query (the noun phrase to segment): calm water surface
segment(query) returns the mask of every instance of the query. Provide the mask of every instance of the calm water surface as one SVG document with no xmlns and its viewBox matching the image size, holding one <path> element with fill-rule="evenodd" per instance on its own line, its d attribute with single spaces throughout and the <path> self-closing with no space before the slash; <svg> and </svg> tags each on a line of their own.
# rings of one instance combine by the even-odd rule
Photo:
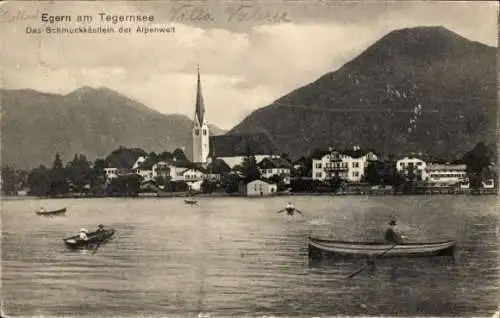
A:
<svg viewBox="0 0 500 318">
<path fill-rule="evenodd" d="M 293 201 L 306 215 L 291 218 L 275 213 L 290 199 L 200 198 L 200 206 L 185 206 L 182 198 L 156 199 L 130 199 L 6 200 L 2 202 L 2 295 L 4 312 L 13 316 L 133 316 L 142 315 L 196 317 L 200 312 L 214 316 L 270 315 L 309 316 L 340 315 L 386 315 L 491 316 L 498 305 L 500 297 L 499 253 L 499 219 L 496 196 L 359 197 L 294 197 Z M 363 264 L 362 260 L 310 263 L 307 256 L 307 234 L 346 240 L 380 240 L 387 220 L 392 216 L 397 217 L 406 236 L 415 241 L 457 239 L 459 247 L 455 257 L 411 259 L 381 259 L 374 271 L 364 272 L 349 281 L 343 278 Z M 62 241 L 63 236 L 74 235 L 81 226 L 93 230 L 99 222 L 116 229 L 115 239 L 99 248 L 95 254 L 68 251 Z M 49 209 L 67 206 L 68 211 L 65 217 L 39 217 L 33 212 L 42 205 Z"/>
</svg>

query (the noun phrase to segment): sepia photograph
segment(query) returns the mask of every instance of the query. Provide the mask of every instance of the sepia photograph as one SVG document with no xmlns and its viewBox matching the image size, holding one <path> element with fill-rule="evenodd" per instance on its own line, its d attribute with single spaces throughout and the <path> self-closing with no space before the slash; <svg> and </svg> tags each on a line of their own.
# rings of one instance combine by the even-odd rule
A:
<svg viewBox="0 0 500 318">
<path fill-rule="evenodd" d="M 471 1 L 199 0 L 152 1 L 0 1 L 0 238 L 1 317 L 500 317 L 500 233 L 499 174 L 498 31 L 499 4 L 495 1 Z"/>
</svg>

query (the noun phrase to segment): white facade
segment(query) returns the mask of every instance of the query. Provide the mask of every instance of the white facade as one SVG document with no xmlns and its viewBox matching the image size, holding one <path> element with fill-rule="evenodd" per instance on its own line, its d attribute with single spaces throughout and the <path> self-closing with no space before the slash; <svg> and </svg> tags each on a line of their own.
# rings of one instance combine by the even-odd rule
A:
<svg viewBox="0 0 500 318">
<path fill-rule="evenodd" d="M 109 180 L 113 179 L 118 177 L 118 168 L 104 168 L 105 173 L 106 175 L 106 179 Z"/>
<path fill-rule="evenodd" d="M 418 158 L 412 157 L 404 157 L 396 162 L 396 170 L 401 173 L 404 174 L 408 174 L 409 171 L 413 169 L 413 171 L 417 178 L 417 180 L 426 180 L 427 176 L 426 168 L 427 166 L 426 162 Z"/>
<path fill-rule="evenodd" d="M 323 181 L 331 178 L 336 175 L 331 169 L 338 171 L 338 176 L 343 179 L 352 182 L 361 182 L 364 176 L 364 170 L 370 160 L 377 160 L 377 156 L 371 152 L 370 152 L 362 156 L 355 158 L 345 154 L 340 154 L 340 161 L 332 161 L 331 154 L 329 153 L 325 154 L 319 159 L 312 159 L 312 178 L 314 179 Z"/>
<path fill-rule="evenodd" d="M 152 180 L 153 178 L 153 171 L 149 169 L 136 169 L 136 173 L 142 177 L 142 180 L 143 182 Z"/>
<path fill-rule="evenodd" d="M 277 193 L 277 185 L 275 184 L 271 184 L 261 180 L 254 180 L 246 185 L 246 195 L 249 196 L 263 196 L 272 195 Z"/>
<path fill-rule="evenodd" d="M 273 176 L 273 175 L 284 176 L 289 176 L 292 174 L 291 173 L 290 169 L 286 168 L 269 168 L 267 169 L 260 169 L 262 177 L 267 178 L 269 178 Z"/>
<path fill-rule="evenodd" d="M 198 180 L 200 181 L 187 182 L 189 189 L 193 191 L 199 191 L 201 190 L 201 186 L 203 182 L 203 180 Z"/>
<path fill-rule="evenodd" d="M 482 181 L 482 185 L 484 189 L 494 189 L 495 186 L 494 179 L 487 179 L 489 180 Z"/>
<path fill-rule="evenodd" d="M 171 181 L 196 181 L 204 179 L 204 175 L 205 176 L 203 172 L 196 169 L 192 169 L 184 167 L 182 167 L 172 166 L 174 165 L 170 166 L 170 171 L 169 176 L 171 177 Z"/>
<path fill-rule="evenodd" d="M 426 182 L 431 183 L 450 184 L 465 183 L 467 178 L 466 165 L 459 165 L 437 164 L 428 164 L 426 170 Z"/>
<path fill-rule="evenodd" d="M 167 162 L 161 161 L 152 166 L 152 179 L 155 179 L 160 176 L 165 178 L 169 176 L 170 176 L 170 171 L 171 167 L 170 166 Z"/>
<path fill-rule="evenodd" d="M 205 115 L 203 121 L 200 125 L 199 120 L 196 115 L 195 117 L 194 124 L 192 132 L 193 142 L 193 162 L 200 163 L 206 163 L 209 156 L 209 129 Z"/>
</svg>

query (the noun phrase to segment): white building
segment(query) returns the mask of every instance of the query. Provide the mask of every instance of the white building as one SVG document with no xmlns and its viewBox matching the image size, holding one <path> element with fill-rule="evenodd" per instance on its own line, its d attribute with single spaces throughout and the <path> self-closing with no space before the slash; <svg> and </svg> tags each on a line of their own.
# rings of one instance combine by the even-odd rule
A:
<svg viewBox="0 0 500 318">
<path fill-rule="evenodd" d="M 426 168 L 426 176 L 425 180 L 431 184 L 446 184 L 450 185 L 462 183 L 467 183 L 466 165 L 437 164 L 428 164 Z"/>
<path fill-rule="evenodd" d="M 427 166 L 426 162 L 420 159 L 415 157 L 410 157 L 408 156 L 401 159 L 396 162 L 396 170 L 400 173 L 404 175 L 408 175 L 412 170 L 415 175 L 417 181 L 426 180 L 427 176 L 426 168 Z"/>
<path fill-rule="evenodd" d="M 357 145 L 352 150 L 338 151 L 331 149 L 327 151 L 320 151 L 313 155 L 312 162 L 312 178 L 318 180 L 328 180 L 336 176 L 347 181 L 354 182 L 359 182 L 363 180 L 364 174 L 364 170 L 368 165 L 369 161 L 373 161 L 378 159 L 377 155 L 373 152 L 369 151 L 369 152 L 362 151 Z"/>
<path fill-rule="evenodd" d="M 159 161 L 152 166 L 152 178 L 153 180 L 159 177 L 161 177 L 166 178 L 170 176 L 170 166 L 167 162 L 163 161 Z"/>
<path fill-rule="evenodd" d="M 192 131 L 193 143 L 193 162 L 198 163 L 206 163 L 210 153 L 209 146 L 210 134 L 206 114 L 203 97 L 201 89 L 200 73 L 198 67 L 197 91 L 194 122 Z"/>
<path fill-rule="evenodd" d="M 249 196 L 264 196 L 273 195 L 277 193 L 277 186 L 276 184 L 272 184 L 261 180 L 255 180 L 251 182 L 249 182 L 246 186 L 246 195 Z"/>
<path fill-rule="evenodd" d="M 284 184 L 290 184 L 290 180 L 291 174 L 293 167 L 291 163 L 284 159 L 279 157 L 266 157 L 257 164 L 263 178 L 270 178 L 274 176 L 278 176 L 282 178 Z"/>
</svg>

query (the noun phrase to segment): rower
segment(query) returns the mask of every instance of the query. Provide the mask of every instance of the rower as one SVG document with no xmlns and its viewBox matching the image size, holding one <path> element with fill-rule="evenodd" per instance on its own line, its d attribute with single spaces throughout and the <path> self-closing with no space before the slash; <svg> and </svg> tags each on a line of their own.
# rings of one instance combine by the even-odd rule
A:
<svg viewBox="0 0 500 318">
<path fill-rule="evenodd" d="M 88 240 L 87 234 L 88 232 L 89 231 L 84 228 L 81 228 L 79 231 L 79 238 L 82 240 L 86 240 L 84 241 Z"/>
<path fill-rule="evenodd" d="M 103 224 L 99 224 L 97 229 L 96 232 L 99 233 L 100 233 L 105 231 L 104 226 Z"/>
<path fill-rule="evenodd" d="M 389 225 L 385 233 L 385 240 L 392 243 L 402 243 L 402 239 L 405 238 L 405 237 L 398 233 L 395 228 L 397 224 L 396 223 L 395 219 L 390 219 L 392 220 L 388 223 Z"/>
<path fill-rule="evenodd" d="M 44 212 L 45 211 L 43 205 L 40 209 L 40 212 Z"/>
</svg>

